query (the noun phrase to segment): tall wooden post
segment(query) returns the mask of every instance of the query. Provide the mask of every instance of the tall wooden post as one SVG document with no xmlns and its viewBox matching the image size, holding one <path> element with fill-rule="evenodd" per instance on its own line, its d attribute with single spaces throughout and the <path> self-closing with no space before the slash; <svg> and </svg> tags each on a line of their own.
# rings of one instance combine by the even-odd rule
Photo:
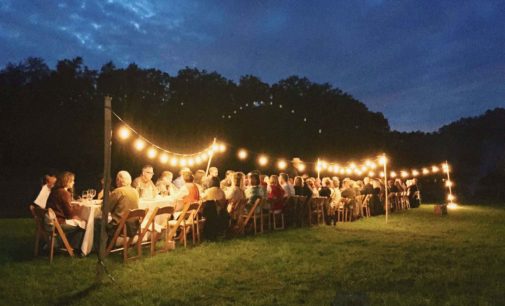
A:
<svg viewBox="0 0 505 306">
<path fill-rule="evenodd" d="M 112 137 L 111 114 L 111 103 L 112 99 L 109 95 L 104 98 L 104 170 L 103 174 L 104 180 L 104 192 L 102 209 L 102 213 L 100 237 L 95 237 L 95 239 L 99 238 L 99 245 L 98 258 L 96 270 L 96 281 L 101 283 L 105 271 L 104 260 L 106 256 L 106 246 L 108 238 L 106 231 L 106 227 L 110 208 L 109 197 L 109 192 L 111 184 L 111 143 Z"/>
<path fill-rule="evenodd" d="M 320 159 L 318 158 L 316 165 L 317 175 L 317 179 L 320 180 L 320 169 L 321 171 Z"/>
<path fill-rule="evenodd" d="M 214 151 L 214 147 L 216 143 L 216 138 L 214 138 L 212 146 L 211 154 L 210 154 L 206 170 L 205 175 L 205 177 L 207 177 L 209 172 L 210 167 L 213 156 L 215 152 Z"/>
<path fill-rule="evenodd" d="M 383 168 L 384 174 L 385 192 L 385 209 L 386 225 L 388 222 L 388 213 L 389 209 L 388 196 L 388 189 L 387 170 L 387 159 L 385 153 L 382 158 L 383 158 Z"/>
</svg>

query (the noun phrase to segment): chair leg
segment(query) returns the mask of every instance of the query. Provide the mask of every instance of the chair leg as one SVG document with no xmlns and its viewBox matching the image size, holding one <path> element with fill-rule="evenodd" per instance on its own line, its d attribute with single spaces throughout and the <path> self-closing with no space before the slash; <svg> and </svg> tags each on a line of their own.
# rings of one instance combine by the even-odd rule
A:
<svg viewBox="0 0 505 306">
<path fill-rule="evenodd" d="M 50 239 L 50 253 L 49 257 L 50 263 L 52 263 L 54 254 L 54 233 Z"/>
</svg>

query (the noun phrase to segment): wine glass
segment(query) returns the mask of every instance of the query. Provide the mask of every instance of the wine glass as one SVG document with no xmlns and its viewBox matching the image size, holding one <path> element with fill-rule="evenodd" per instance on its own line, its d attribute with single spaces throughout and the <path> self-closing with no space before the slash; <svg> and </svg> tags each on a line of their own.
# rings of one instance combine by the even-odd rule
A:
<svg viewBox="0 0 505 306">
<path fill-rule="evenodd" d="M 82 193 L 82 199 L 83 201 L 87 201 L 87 200 L 89 196 L 89 190 L 83 190 Z"/>
<path fill-rule="evenodd" d="M 94 198 L 96 194 L 96 190 L 94 189 L 89 189 L 88 192 L 90 201 L 91 200 L 93 200 L 93 198 Z"/>
</svg>

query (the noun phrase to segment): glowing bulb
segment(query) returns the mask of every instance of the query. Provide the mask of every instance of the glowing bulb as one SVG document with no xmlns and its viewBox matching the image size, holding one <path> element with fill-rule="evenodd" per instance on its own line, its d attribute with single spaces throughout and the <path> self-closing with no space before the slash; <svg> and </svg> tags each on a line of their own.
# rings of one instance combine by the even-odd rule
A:
<svg viewBox="0 0 505 306">
<path fill-rule="evenodd" d="M 169 158 L 167 154 L 165 153 L 164 153 L 160 155 L 160 162 L 165 164 L 166 163 L 167 163 Z"/>
<path fill-rule="evenodd" d="M 397 176 L 396 172 L 392 171 L 390 174 L 391 177 L 394 178 Z"/>
<path fill-rule="evenodd" d="M 217 144 L 213 144 L 210 150 L 213 152 L 215 152 L 219 150 L 219 146 Z"/>
<path fill-rule="evenodd" d="M 371 162 L 368 158 L 365 162 L 365 163 L 366 166 L 370 166 L 371 164 Z"/>
<path fill-rule="evenodd" d="M 346 168 L 345 170 L 346 174 L 351 174 L 353 170 L 350 168 Z"/>
<path fill-rule="evenodd" d="M 178 163 L 178 159 L 175 157 L 173 157 L 170 162 L 171 165 L 175 167 L 175 165 L 176 167 Z"/>
<path fill-rule="evenodd" d="M 226 150 L 226 146 L 224 144 L 220 144 L 219 147 L 219 152 L 225 152 Z"/>
<path fill-rule="evenodd" d="M 408 177 L 408 172 L 406 171 L 401 171 L 400 173 L 402 178 L 404 178 Z"/>
<path fill-rule="evenodd" d="M 437 173 L 439 170 L 440 169 L 436 166 L 432 166 L 432 171 L 433 173 Z"/>
<path fill-rule="evenodd" d="M 430 171 L 426 168 L 423 168 L 422 171 L 423 175 L 425 175 L 429 174 Z"/>
<path fill-rule="evenodd" d="M 134 144 L 135 148 L 139 151 L 141 151 L 146 145 L 145 141 L 141 140 L 143 139 L 140 139 L 140 138 L 136 140 Z"/>
<path fill-rule="evenodd" d="M 125 127 L 121 127 L 118 132 L 119 137 L 124 140 L 125 139 L 127 139 L 130 135 L 130 131 L 129 129 Z"/>
<path fill-rule="evenodd" d="M 370 171 L 369 173 L 368 171 L 368 176 L 370 177 L 374 177 L 375 176 L 375 172 L 374 171 Z"/>
<path fill-rule="evenodd" d="M 191 159 L 188 159 L 188 164 L 191 168 L 193 166 L 195 162 L 193 158 L 189 158 Z"/>
<path fill-rule="evenodd" d="M 336 174 L 339 173 L 339 169 L 340 171 L 339 166 L 335 165 L 333 168 L 334 170 L 332 171 Z"/>
<path fill-rule="evenodd" d="M 412 169 L 412 176 L 416 177 L 417 175 L 418 177 L 419 173 L 418 171 L 414 169 L 413 171 Z"/>
<path fill-rule="evenodd" d="M 377 165 L 375 163 L 371 162 L 372 163 L 368 166 L 372 169 L 376 169 Z"/>
<path fill-rule="evenodd" d="M 333 172 L 333 166 L 330 165 L 330 167 L 329 165 L 327 170 L 331 172 Z"/>
<path fill-rule="evenodd" d="M 448 187 L 452 187 L 453 185 L 452 181 L 448 181 L 450 180 L 446 181 L 445 186 Z"/>
<path fill-rule="evenodd" d="M 328 163 L 325 161 L 321 161 L 321 165 L 322 169 L 327 169 L 328 167 Z"/>
<path fill-rule="evenodd" d="M 306 167 L 305 164 L 301 163 L 299 165 L 298 163 L 297 169 L 301 172 L 303 172 L 304 171 Z"/>
<path fill-rule="evenodd" d="M 380 177 L 384 177 L 385 175 L 385 173 L 381 171 L 380 173 Z"/>
<path fill-rule="evenodd" d="M 205 153 L 202 153 L 201 157 L 202 161 L 204 161 L 208 159 L 209 155 L 210 154 L 203 152 Z"/>
<path fill-rule="evenodd" d="M 387 163 L 387 159 L 385 155 L 384 155 L 379 158 L 379 162 L 381 165 L 385 165 Z"/>
<path fill-rule="evenodd" d="M 187 164 L 187 160 L 185 158 L 181 158 L 179 162 L 181 167 L 185 167 Z"/>
<path fill-rule="evenodd" d="M 238 151 L 238 155 L 237 153 L 239 159 L 243 160 L 247 158 L 248 154 L 246 150 L 242 149 Z"/>
<path fill-rule="evenodd" d="M 340 168 L 339 171 L 339 173 L 343 175 L 344 173 L 345 175 L 346 171 L 344 168 Z"/>
<path fill-rule="evenodd" d="M 449 202 L 450 201 L 451 202 L 455 200 L 455 196 L 451 194 L 449 194 L 447 198 Z"/>
<path fill-rule="evenodd" d="M 367 171 L 367 167 L 366 166 L 362 166 L 361 169 L 362 173 L 363 172 Z"/>
<path fill-rule="evenodd" d="M 448 173 L 449 171 L 449 165 L 447 164 L 443 164 L 442 166 L 443 172 Z"/>
<path fill-rule="evenodd" d="M 458 204 L 454 203 L 449 203 L 447 206 L 447 208 L 452 209 L 458 208 Z"/>
<path fill-rule="evenodd" d="M 362 174 L 362 171 L 358 169 L 354 171 L 356 172 L 355 173 L 359 176 L 363 175 Z"/>
<path fill-rule="evenodd" d="M 199 156 L 198 155 L 195 159 L 195 163 L 198 164 L 200 164 L 202 161 L 201 157 Z"/>
<path fill-rule="evenodd" d="M 259 157 L 258 162 L 261 165 L 259 166 L 263 166 L 267 165 L 268 161 L 268 158 L 265 156 L 263 155 Z"/>
<path fill-rule="evenodd" d="M 356 168 L 356 164 L 353 162 L 351 162 L 349 166 L 350 166 L 351 169 L 355 169 Z"/>
<path fill-rule="evenodd" d="M 155 148 L 154 148 L 150 148 L 147 153 L 148 158 L 153 159 L 155 156 L 156 158 L 157 152 Z"/>
<path fill-rule="evenodd" d="M 281 170 L 282 170 L 286 169 L 287 165 L 286 161 L 284 160 L 279 160 L 277 164 L 278 168 Z"/>
</svg>

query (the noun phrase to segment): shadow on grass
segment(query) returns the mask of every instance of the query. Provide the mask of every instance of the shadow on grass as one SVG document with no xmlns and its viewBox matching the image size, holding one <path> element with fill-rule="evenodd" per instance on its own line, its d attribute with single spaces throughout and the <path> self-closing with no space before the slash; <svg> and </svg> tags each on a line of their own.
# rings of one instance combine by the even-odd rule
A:
<svg viewBox="0 0 505 306">
<path fill-rule="evenodd" d="M 55 305 L 67 305 L 78 302 L 83 299 L 89 296 L 91 292 L 92 292 L 100 287 L 100 284 L 96 283 L 94 283 L 80 291 L 74 293 L 70 295 L 63 296 L 57 301 Z"/>
</svg>

